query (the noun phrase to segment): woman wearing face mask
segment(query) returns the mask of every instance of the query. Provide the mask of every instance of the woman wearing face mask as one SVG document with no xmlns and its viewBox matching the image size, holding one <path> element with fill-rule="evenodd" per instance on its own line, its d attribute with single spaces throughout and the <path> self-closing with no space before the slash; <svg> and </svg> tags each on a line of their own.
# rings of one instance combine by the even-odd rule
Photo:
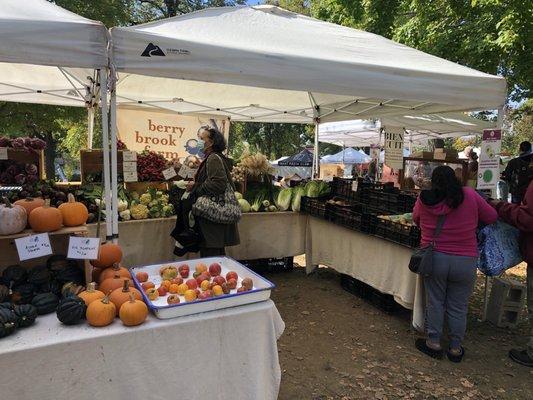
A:
<svg viewBox="0 0 533 400">
<path fill-rule="evenodd" d="M 210 127 L 202 127 L 198 132 L 198 144 L 203 150 L 205 157 L 199 167 L 194 180 L 187 185 L 187 191 L 197 198 L 201 196 L 220 195 L 224 193 L 227 187 L 228 183 L 233 184 L 231 177 L 232 161 L 221 153 L 226 149 L 226 143 L 224 137 L 217 129 Z M 237 224 L 221 224 L 212 222 L 200 217 L 196 217 L 202 237 L 200 245 L 200 253 L 202 257 L 220 256 L 225 254 L 225 247 L 238 245 L 240 241 L 237 226 Z"/>
</svg>

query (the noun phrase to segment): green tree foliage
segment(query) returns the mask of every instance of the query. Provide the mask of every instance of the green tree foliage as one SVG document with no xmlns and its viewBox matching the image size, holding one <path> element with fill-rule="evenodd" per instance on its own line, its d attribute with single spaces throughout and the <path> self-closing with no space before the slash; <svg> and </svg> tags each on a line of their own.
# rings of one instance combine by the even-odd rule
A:
<svg viewBox="0 0 533 400">
<path fill-rule="evenodd" d="M 208 7 L 216 7 L 237 5 L 246 3 L 246 0 L 132 0 L 134 5 L 133 8 L 133 19 L 136 23 L 145 22 L 157 19 L 173 17 L 179 15 L 195 11 Z"/>
<path fill-rule="evenodd" d="M 509 133 L 503 137 L 502 145 L 502 149 L 506 154 L 515 155 L 518 153 L 519 144 L 523 141 L 528 141 L 533 143 L 533 99 L 529 99 L 516 109 L 511 111 L 506 122 L 506 123 L 510 125 Z"/>
</svg>

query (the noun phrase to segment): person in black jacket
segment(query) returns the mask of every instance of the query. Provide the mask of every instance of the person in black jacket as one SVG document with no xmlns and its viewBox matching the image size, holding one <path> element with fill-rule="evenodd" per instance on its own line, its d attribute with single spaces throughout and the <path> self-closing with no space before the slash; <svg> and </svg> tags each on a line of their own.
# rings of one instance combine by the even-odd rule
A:
<svg viewBox="0 0 533 400">
<path fill-rule="evenodd" d="M 532 146 L 530 142 L 526 141 L 519 144 L 519 157 L 512 159 L 508 164 L 505 170 L 502 174 L 502 179 L 509 183 L 509 191 L 511 194 L 513 204 L 520 204 L 526 192 L 529 182 L 530 169 L 533 168 L 531 161 L 532 159 Z"/>
</svg>

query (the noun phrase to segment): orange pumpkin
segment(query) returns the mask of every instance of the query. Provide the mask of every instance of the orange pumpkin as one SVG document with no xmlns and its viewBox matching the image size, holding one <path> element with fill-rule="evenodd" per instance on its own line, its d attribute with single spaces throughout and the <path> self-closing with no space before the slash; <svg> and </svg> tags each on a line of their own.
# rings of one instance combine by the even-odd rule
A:
<svg viewBox="0 0 533 400">
<path fill-rule="evenodd" d="M 122 251 L 119 245 L 112 243 L 107 243 L 100 245 L 98 259 L 90 261 L 91 265 L 98 268 L 107 268 L 119 263 L 122 259 Z"/>
<path fill-rule="evenodd" d="M 95 282 L 100 282 L 100 276 L 103 271 L 103 269 L 99 268 L 93 268 L 92 273 L 92 281 Z"/>
<path fill-rule="evenodd" d="M 99 282 L 101 282 L 108 278 L 112 277 L 118 274 L 122 277 L 129 279 L 131 278 L 131 274 L 129 270 L 128 269 L 124 267 L 120 267 L 118 263 L 112 266 L 114 267 L 107 268 L 101 271 L 99 278 Z"/>
<path fill-rule="evenodd" d="M 121 320 L 125 326 L 136 326 L 142 324 L 146 320 L 148 313 L 148 308 L 144 302 L 135 298 L 133 294 L 134 293 L 130 293 L 129 300 L 124 303 L 120 309 L 119 316 Z"/>
<path fill-rule="evenodd" d="M 112 291 L 109 297 L 111 302 L 115 304 L 117 311 L 118 316 L 122 305 L 130 299 L 130 295 L 133 295 L 136 300 L 142 300 L 142 295 L 138 290 L 134 288 L 130 288 L 130 280 L 124 280 L 123 286 L 122 288 L 118 288 Z"/>
<path fill-rule="evenodd" d="M 92 283 L 89 283 L 86 290 L 78 294 L 79 297 L 82 298 L 87 306 L 94 301 L 99 300 L 100 300 L 105 297 L 104 293 L 100 291 L 95 289 L 96 285 L 95 282 L 90 282 Z"/>
<path fill-rule="evenodd" d="M 51 200 L 47 199 L 44 205 L 36 208 L 32 210 L 29 216 L 29 223 L 31 228 L 36 232 L 50 232 L 58 230 L 62 227 L 63 220 L 61 212 L 56 208 L 50 206 L 50 201 Z"/>
<path fill-rule="evenodd" d="M 101 327 L 106 326 L 112 323 L 115 317 L 116 313 L 116 308 L 114 304 L 110 301 L 108 296 L 106 296 L 102 299 L 97 301 L 92 301 L 87 308 L 86 314 L 86 318 L 89 324 L 96 327 Z"/>
<path fill-rule="evenodd" d="M 86 223 L 88 216 L 88 210 L 86 206 L 82 203 L 76 201 L 73 194 L 68 194 L 68 202 L 61 204 L 58 208 L 62 214 L 63 220 L 63 224 L 68 227 L 73 227 L 82 225 Z"/>
<path fill-rule="evenodd" d="M 41 198 L 34 198 L 28 197 L 24 199 L 17 200 L 17 201 L 13 204 L 22 206 L 26 211 L 27 215 L 29 216 L 30 214 L 35 208 L 43 206 L 45 204 L 45 200 Z M 29 225 L 29 220 L 28 222 L 28 227 Z"/>
<path fill-rule="evenodd" d="M 104 293 L 109 293 L 118 288 L 122 288 L 125 280 L 128 281 L 129 285 L 132 285 L 132 281 L 130 279 L 126 279 L 117 274 L 112 277 L 106 279 L 100 283 L 99 290 Z"/>
</svg>

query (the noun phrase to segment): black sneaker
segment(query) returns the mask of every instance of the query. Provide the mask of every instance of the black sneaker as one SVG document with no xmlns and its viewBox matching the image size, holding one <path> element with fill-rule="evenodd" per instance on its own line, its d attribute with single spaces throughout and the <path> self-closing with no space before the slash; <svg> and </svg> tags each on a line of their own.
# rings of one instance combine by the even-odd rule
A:
<svg viewBox="0 0 533 400">
<path fill-rule="evenodd" d="M 515 349 L 513 349 L 509 351 L 509 357 L 514 361 L 524 366 L 531 367 L 533 367 L 533 359 L 528 355 L 526 350 L 522 350 L 522 351 Z"/>
<path fill-rule="evenodd" d="M 439 360 L 443 358 L 444 353 L 443 349 L 437 350 L 431 348 L 427 345 L 426 340 L 427 339 L 420 338 L 415 340 L 415 347 L 420 351 L 425 354 L 435 359 L 439 359 Z"/>
</svg>

